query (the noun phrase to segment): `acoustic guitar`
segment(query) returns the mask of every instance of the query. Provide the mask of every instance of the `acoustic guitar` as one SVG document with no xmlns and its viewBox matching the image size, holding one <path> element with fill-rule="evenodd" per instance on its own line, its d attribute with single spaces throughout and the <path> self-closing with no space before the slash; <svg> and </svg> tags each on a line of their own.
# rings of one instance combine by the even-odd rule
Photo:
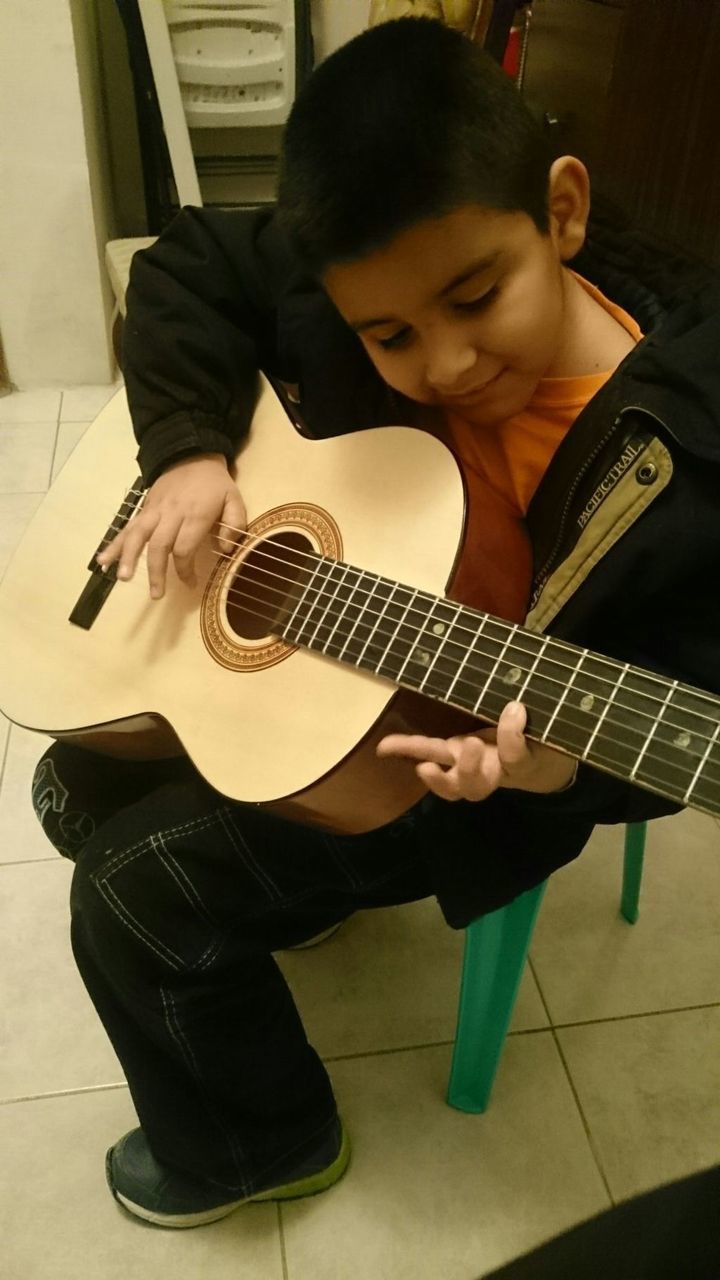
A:
<svg viewBox="0 0 720 1280">
<path fill-rule="evenodd" d="M 0 585 L 0 708 L 14 723 L 112 755 L 148 758 L 185 753 L 214 788 L 233 800 L 272 807 L 284 815 L 346 833 L 369 830 L 404 813 L 425 791 L 409 761 L 377 758 L 374 747 L 389 731 L 451 735 L 497 719 L 508 700 L 521 700 L 529 710 L 528 736 L 627 781 L 704 812 L 720 816 L 720 699 L 714 695 L 589 652 L 507 620 L 504 562 L 490 550 L 486 565 L 503 618 L 452 595 L 465 577 L 462 549 L 467 522 L 462 476 L 451 452 L 428 432 L 390 426 L 314 442 L 300 435 L 263 378 L 249 438 L 236 457 L 237 480 L 249 514 L 248 531 L 217 530 L 237 539 L 231 552 L 216 536 L 198 553 L 196 586 L 188 587 L 170 569 L 165 597 L 151 601 L 142 564 L 131 582 L 116 582 L 114 569 L 100 570 L 94 556 L 142 506 L 142 485 L 131 483 L 135 445 L 124 390 L 117 393 L 85 434 L 31 522 Z"/>
</svg>

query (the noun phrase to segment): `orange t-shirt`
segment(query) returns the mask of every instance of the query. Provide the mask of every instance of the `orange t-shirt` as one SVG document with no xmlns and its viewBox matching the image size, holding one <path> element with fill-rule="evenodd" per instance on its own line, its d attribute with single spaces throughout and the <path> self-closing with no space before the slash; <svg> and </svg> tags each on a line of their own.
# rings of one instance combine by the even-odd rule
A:
<svg viewBox="0 0 720 1280">
<path fill-rule="evenodd" d="M 545 378 L 540 381 L 531 400 L 522 411 L 495 429 L 484 431 L 456 414 L 446 413 L 447 437 L 462 463 L 471 488 L 474 475 L 479 475 L 507 498 L 518 513 L 524 515 L 552 456 L 580 412 L 611 376 L 614 369 L 598 373 L 566 378 Z M 610 301 L 593 285 L 576 275 L 577 282 L 638 342 L 643 334 L 635 321 L 621 308 Z"/>
<path fill-rule="evenodd" d="M 540 381 L 531 400 L 522 411 L 495 428 L 485 431 L 455 413 L 446 412 L 443 437 L 451 446 L 460 460 L 468 490 L 468 524 L 463 562 L 452 588 L 454 597 L 505 617 L 520 620 L 523 615 L 522 602 L 529 586 L 530 554 L 522 519 L 554 453 L 583 408 L 613 374 L 609 371 L 567 378 L 545 378 Z M 638 342 L 643 335 L 635 321 L 582 277 L 576 276 L 581 286 Z"/>
</svg>

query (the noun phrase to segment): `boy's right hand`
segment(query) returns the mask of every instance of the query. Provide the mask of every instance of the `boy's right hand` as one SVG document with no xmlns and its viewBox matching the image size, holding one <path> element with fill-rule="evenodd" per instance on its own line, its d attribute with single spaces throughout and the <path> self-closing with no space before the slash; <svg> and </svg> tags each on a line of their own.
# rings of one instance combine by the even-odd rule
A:
<svg viewBox="0 0 720 1280">
<path fill-rule="evenodd" d="M 151 598 L 160 598 L 164 593 L 168 561 L 172 555 L 178 577 L 189 585 L 194 585 L 194 557 L 201 543 L 216 522 L 220 521 L 219 552 L 230 553 L 247 522 L 245 506 L 222 454 L 202 454 L 182 459 L 168 468 L 149 489 L 142 509 L 96 558 L 103 567 L 118 562 L 118 578 L 127 580 L 132 577 L 142 550 L 147 544 L 147 567 Z"/>
</svg>

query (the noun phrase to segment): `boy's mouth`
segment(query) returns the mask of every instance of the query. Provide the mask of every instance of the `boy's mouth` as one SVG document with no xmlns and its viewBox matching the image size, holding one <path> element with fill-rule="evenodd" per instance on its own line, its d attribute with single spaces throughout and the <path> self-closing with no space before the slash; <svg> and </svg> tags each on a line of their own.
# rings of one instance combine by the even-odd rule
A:
<svg viewBox="0 0 720 1280">
<path fill-rule="evenodd" d="M 474 400 L 497 382 L 503 371 L 501 368 L 494 376 L 483 383 L 474 386 L 461 392 L 443 393 L 441 397 L 442 401 L 448 401 L 454 403 L 458 403 L 470 400 Z"/>
</svg>

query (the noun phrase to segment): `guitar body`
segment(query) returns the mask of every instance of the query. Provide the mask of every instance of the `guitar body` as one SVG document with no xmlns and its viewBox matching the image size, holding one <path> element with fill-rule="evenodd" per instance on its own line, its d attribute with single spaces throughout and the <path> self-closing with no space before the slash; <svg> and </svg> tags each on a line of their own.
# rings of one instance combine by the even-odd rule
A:
<svg viewBox="0 0 720 1280">
<path fill-rule="evenodd" d="M 425 791 L 408 762 L 376 759 L 374 746 L 385 733 L 415 731 L 448 735 L 476 724 L 465 714 L 396 688 L 391 682 L 267 635 L 241 591 L 245 542 L 229 560 L 209 545 L 198 554 L 196 587 L 181 584 L 170 567 L 164 599 L 149 599 L 144 561 L 130 583 L 116 583 L 88 629 L 67 620 L 88 580 L 88 565 L 133 480 L 135 443 L 123 390 L 111 400 L 74 451 L 30 525 L 0 585 L 0 708 L 17 724 L 112 755 L 149 758 L 185 752 L 213 787 L 233 800 L 271 806 L 287 816 L 348 833 L 371 829 L 400 815 Z M 309 441 L 298 434 L 264 379 L 250 434 L 236 461 L 237 480 L 248 510 L 249 530 L 259 538 L 292 539 L 303 547 L 441 596 L 459 573 L 465 520 L 464 487 L 454 455 L 431 435 L 408 428 L 384 428 L 323 441 Z M 501 596 L 508 578 L 506 566 L 490 549 L 487 573 L 496 575 Z M 508 601 L 485 598 L 463 601 L 509 614 Z M 523 533 L 516 529 L 519 558 L 530 566 Z"/>
</svg>

